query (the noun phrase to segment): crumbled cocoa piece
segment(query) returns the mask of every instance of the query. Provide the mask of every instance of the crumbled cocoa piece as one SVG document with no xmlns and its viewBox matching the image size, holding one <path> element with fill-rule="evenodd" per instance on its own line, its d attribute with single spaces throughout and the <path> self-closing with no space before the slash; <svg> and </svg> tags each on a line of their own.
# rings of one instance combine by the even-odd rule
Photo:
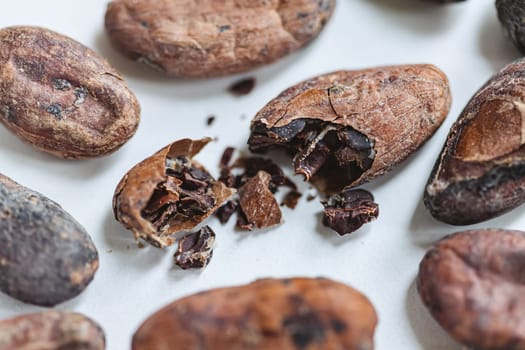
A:
<svg viewBox="0 0 525 350">
<path fill-rule="evenodd" d="M 175 264 L 183 269 L 194 268 L 203 268 L 208 264 L 213 254 L 213 247 L 216 235 L 209 226 L 205 226 L 198 231 L 188 234 L 179 240 L 179 245 L 174 257 Z"/>
<path fill-rule="evenodd" d="M 219 219 L 219 221 L 223 224 L 227 223 L 233 214 L 238 210 L 239 204 L 238 200 L 231 200 L 222 206 L 215 212 L 215 216 Z"/>
<path fill-rule="evenodd" d="M 360 189 L 355 190 L 345 189 L 341 193 L 333 195 L 326 201 L 322 203 L 325 208 L 323 220 L 323 224 L 333 229 L 341 235 L 345 235 L 355 231 L 365 224 L 377 218 L 379 211 L 378 206 L 374 201 L 372 194 L 367 191 Z"/>
<path fill-rule="evenodd" d="M 216 116 L 212 115 L 210 115 L 209 117 L 208 115 L 206 122 L 207 126 L 211 126 L 215 121 L 216 120 Z"/>
<path fill-rule="evenodd" d="M 311 201 L 315 199 L 316 198 L 318 197 L 315 195 L 309 194 L 306 198 L 306 200 L 310 202 Z"/>
<path fill-rule="evenodd" d="M 282 223 L 282 215 L 278 203 L 269 188 L 271 179 L 271 175 L 263 171 L 259 171 L 256 175 L 248 180 L 239 190 L 239 198 L 240 208 L 246 218 L 247 224 L 242 227 L 251 230 L 254 228 L 260 229 L 274 226 Z"/>
<path fill-rule="evenodd" d="M 238 96 L 242 96 L 247 95 L 254 89 L 256 83 L 256 79 L 252 77 L 251 78 L 247 78 L 236 82 L 231 85 L 228 89 L 228 91 L 234 95 Z"/>
<path fill-rule="evenodd" d="M 298 202 L 302 195 L 303 194 L 299 192 L 294 190 L 290 190 L 285 196 L 281 204 L 282 206 L 286 206 L 289 208 L 293 209 L 297 206 Z"/>
</svg>

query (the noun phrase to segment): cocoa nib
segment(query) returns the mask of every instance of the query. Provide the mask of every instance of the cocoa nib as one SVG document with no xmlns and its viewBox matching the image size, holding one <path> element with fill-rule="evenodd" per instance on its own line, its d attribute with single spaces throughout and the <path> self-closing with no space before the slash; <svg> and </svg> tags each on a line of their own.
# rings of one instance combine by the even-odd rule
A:
<svg viewBox="0 0 525 350">
<path fill-rule="evenodd" d="M 357 186 L 389 171 L 421 146 L 437 129 L 448 113 L 451 100 L 447 77 L 433 65 L 405 65 L 401 66 L 380 67 L 355 71 L 340 71 L 316 77 L 300 83 L 284 91 L 258 112 L 251 124 L 251 134 L 248 141 L 249 149 L 254 152 L 264 152 L 272 148 L 284 148 L 292 155 L 295 172 L 303 175 L 306 181 L 312 181 L 321 192 L 337 193 L 347 186 Z"/>
<path fill-rule="evenodd" d="M 281 204 L 281 205 L 286 206 L 291 209 L 294 209 L 297 205 L 299 200 L 302 196 L 302 194 L 301 193 L 294 190 L 290 190 L 285 196 Z"/>
<path fill-rule="evenodd" d="M 198 231 L 189 234 L 180 239 L 178 248 L 174 256 L 175 264 L 183 269 L 194 268 L 203 268 L 208 264 L 213 254 L 213 247 L 216 235 L 209 226 L 205 226 Z"/>
<path fill-rule="evenodd" d="M 378 206 L 374 201 L 372 194 L 367 191 L 360 189 L 355 190 L 345 189 L 341 193 L 333 195 L 326 201 L 322 203 L 325 208 L 323 219 L 323 224 L 333 229 L 341 235 L 349 234 L 357 230 L 363 225 L 376 219 L 379 213 Z"/>
<path fill-rule="evenodd" d="M 254 78 L 247 78 L 242 80 L 241 80 L 234 83 L 228 88 L 228 91 L 234 95 L 238 96 L 242 96 L 247 95 L 254 89 L 256 83 L 256 79 Z"/>
<path fill-rule="evenodd" d="M 140 238 L 157 247 L 164 247 L 172 244 L 175 240 L 170 236 L 180 231 L 191 230 L 216 210 L 225 201 L 235 193 L 234 189 L 226 187 L 223 183 L 214 179 L 202 165 L 192 159 L 211 139 L 206 138 L 199 140 L 182 139 L 167 146 L 152 156 L 133 167 L 123 178 L 116 189 L 113 204 L 116 219 L 133 232 L 136 238 Z"/>
<path fill-rule="evenodd" d="M 281 212 L 278 204 L 275 198 L 269 188 L 271 177 L 269 174 L 263 171 L 259 171 L 256 175 L 248 180 L 239 190 L 239 197 L 240 209 L 242 212 L 241 220 L 237 225 L 243 229 L 251 230 L 255 228 L 259 229 L 266 228 L 280 224 L 282 220 Z"/>
</svg>

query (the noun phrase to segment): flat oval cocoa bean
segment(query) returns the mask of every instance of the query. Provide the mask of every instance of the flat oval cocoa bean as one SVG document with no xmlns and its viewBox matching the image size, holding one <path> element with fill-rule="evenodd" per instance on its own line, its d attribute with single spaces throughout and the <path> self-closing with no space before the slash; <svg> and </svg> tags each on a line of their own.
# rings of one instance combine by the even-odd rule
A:
<svg viewBox="0 0 525 350">
<path fill-rule="evenodd" d="M 115 218 L 125 227 L 133 232 L 136 239 L 140 238 L 159 248 L 165 247 L 174 243 L 173 234 L 182 231 L 191 230 L 221 206 L 223 202 L 233 195 L 235 190 L 214 179 L 201 164 L 192 159 L 211 139 L 205 138 L 198 140 L 183 139 L 170 144 L 133 167 L 122 179 L 116 188 L 113 200 L 113 207 Z"/>
<path fill-rule="evenodd" d="M 98 253 L 91 239 L 82 226 L 56 203 L 36 192 L 22 186 L 0 174 L 0 291 L 24 302 L 44 306 L 53 306 L 76 296 L 84 290 L 93 278 L 98 266 Z"/>
<path fill-rule="evenodd" d="M 181 77 L 202 77 L 219 76 L 247 71 L 261 65 L 271 63 L 303 47 L 317 36 L 331 16 L 335 5 L 335 0 L 301 0 L 289 1 L 267 0 L 221 0 L 115 0 L 109 3 L 105 18 L 105 27 L 113 45 L 130 58 L 149 65 L 170 75 Z"/>
<path fill-rule="evenodd" d="M 365 296 L 349 286 L 327 279 L 294 278 L 292 279 L 267 279 L 259 280 L 247 285 L 212 290 L 195 294 L 171 303 L 150 317 L 135 333 L 132 344 L 132 350 L 184 349 L 219 350 L 234 349 L 269 350 L 324 349 L 369 350 L 373 349 L 373 335 L 378 320 L 373 306 Z"/>
<path fill-rule="evenodd" d="M 33 349 L 44 350 L 105 350 L 105 336 L 101 327 L 92 320 L 80 314 L 76 313 L 60 311 L 46 311 L 38 313 L 28 314 L 0 321 L 0 350 L 29 350 Z"/>
<path fill-rule="evenodd" d="M 140 109 L 138 102 L 121 77 L 105 60 L 93 51 L 72 39 L 44 28 L 32 27 L 10 27 L 0 30 L 0 121 L 11 131 L 24 141 L 45 152 L 64 158 L 86 158 L 104 155 L 116 150 L 134 134 L 139 122 Z"/>
<path fill-rule="evenodd" d="M 424 303 L 441 326 L 454 338 L 465 345 L 476 349 L 499 350 L 525 349 L 525 276 L 523 272 L 525 268 L 525 232 L 493 229 L 465 231 L 448 236 L 428 251 L 421 263 L 417 280 L 418 291 Z"/>
<path fill-rule="evenodd" d="M 351 71 L 340 71 L 312 78 L 287 89 L 258 112 L 251 124 L 251 133 L 248 143 L 253 152 L 263 152 L 273 147 L 287 148 L 294 156 L 293 162 L 297 174 L 303 174 L 306 180 L 312 180 L 320 190 L 330 193 L 340 192 L 345 186 L 357 186 L 387 172 L 421 146 L 439 127 L 448 113 L 451 101 L 448 81 L 444 73 L 433 65 L 402 65 Z"/>
<path fill-rule="evenodd" d="M 447 140 L 429 178 L 424 195 L 425 205 L 435 218 L 444 222 L 456 225 L 464 225 L 476 223 L 498 216 L 516 207 L 525 201 L 525 143 L 524 129 L 525 117 L 525 59 L 520 59 L 508 65 L 492 78 L 474 95 L 450 130 Z"/>
</svg>

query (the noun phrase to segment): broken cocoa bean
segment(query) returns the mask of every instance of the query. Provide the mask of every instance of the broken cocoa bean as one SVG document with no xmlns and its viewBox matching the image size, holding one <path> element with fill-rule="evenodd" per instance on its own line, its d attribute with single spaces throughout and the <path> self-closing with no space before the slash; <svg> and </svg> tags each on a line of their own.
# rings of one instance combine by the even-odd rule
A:
<svg viewBox="0 0 525 350">
<path fill-rule="evenodd" d="M 0 175 L 0 291 L 21 301 L 42 306 L 53 306 L 75 297 L 83 291 L 91 281 L 98 268 L 98 253 L 89 235 L 80 224 L 57 204 L 41 194 L 24 187 L 3 175 Z"/>
<path fill-rule="evenodd" d="M 520 59 L 508 65 L 492 78 L 474 95 L 452 127 L 440 155 L 435 164 L 428 181 L 424 196 L 425 206 L 436 219 L 453 225 L 465 225 L 481 222 L 503 214 L 525 202 L 525 156 L 523 128 L 525 113 L 525 59 Z"/>
<path fill-rule="evenodd" d="M 211 139 L 206 138 L 198 140 L 182 139 L 167 146 L 135 166 L 125 175 L 116 188 L 113 200 L 114 217 L 125 227 L 133 232 L 136 239 L 142 239 L 155 246 L 160 248 L 168 246 L 174 243 L 173 234 L 182 231 L 191 230 L 210 215 L 235 193 L 235 189 L 226 187 L 222 182 L 216 181 L 202 165 L 192 159 Z"/>
<path fill-rule="evenodd" d="M 59 157 L 76 159 L 100 156 L 113 152 L 134 135 L 139 123 L 140 108 L 137 100 L 117 71 L 104 59 L 93 51 L 70 38 L 43 28 L 33 27 L 10 27 L 0 30 L 0 112 L 0 121 L 14 134 L 38 149 Z"/>
<path fill-rule="evenodd" d="M 422 300 L 438 323 L 455 339 L 470 348 L 489 350 L 504 349 L 525 349 L 525 330 L 522 326 L 525 322 L 524 270 L 525 266 L 525 232 L 494 229 L 480 229 L 457 233 L 446 237 L 429 250 L 421 262 L 417 279 L 417 287 Z"/>
<path fill-rule="evenodd" d="M 216 236 L 212 229 L 208 226 L 205 226 L 198 231 L 189 234 L 180 239 L 178 248 L 174 256 L 175 264 L 183 269 L 194 268 L 203 268 L 207 266 L 213 254 L 213 248 Z"/>
<path fill-rule="evenodd" d="M 406 65 L 400 66 L 381 67 L 355 71 L 340 71 L 312 78 L 287 89 L 258 112 L 251 124 L 251 134 L 248 141 L 251 152 L 263 152 L 275 147 L 287 149 L 293 156 L 293 163 L 296 173 L 304 175 L 307 181 L 312 180 L 322 192 L 337 193 L 347 186 L 354 187 L 387 172 L 419 148 L 439 127 L 448 113 L 451 101 L 448 81 L 444 73 L 433 65 Z"/>
<path fill-rule="evenodd" d="M 76 313 L 61 311 L 47 311 L 38 313 L 28 314 L 0 321 L 0 350 L 27 350 L 31 349 L 48 350 L 103 350 L 106 348 L 105 343 L 105 336 L 101 327 L 92 320 L 80 314 Z"/>
<path fill-rule="evenodd" d="M 181 77 L 204 77 L 219 76 L 247 71 L 259 66 L 271 63 L 305 46 L 317 36 L 331 16 L 335 5 L 335 0 L 267 1 L 219 1 L 207 0 L 198 2 L 183 0 L 115 0 L 109 3 L 105 18 L 105 27 L 113 45 L 128 57 L 171 75 Z"/>
<path fill-rule="evenodd" d="M 235 349 L 271 350 L 322 349 L 341 349 L 354 350 L 373 349 L 373 336 L 377 321 L 377 316 L 373 306 L 364 295 L 349 286 L 327 279 L 295 278 L 291 279 L 263 279 L 244 286 L 216 289 L 192 295 L 169 304 L 146 320 L 134 334 L 132 345 L 132 350 L 148 350 L 169 349 L 175 346 L 186 349 L 218 350 Z"/>
</svg>

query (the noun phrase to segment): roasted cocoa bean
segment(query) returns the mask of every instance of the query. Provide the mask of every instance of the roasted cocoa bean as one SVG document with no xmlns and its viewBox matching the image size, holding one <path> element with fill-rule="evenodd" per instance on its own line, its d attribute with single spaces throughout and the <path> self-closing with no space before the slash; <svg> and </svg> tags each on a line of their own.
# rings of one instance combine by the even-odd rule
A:
<svg viewBox="0 0 525 350">
<path fill-rule="evenodd" d="M 0 350 L 28 350 L 32 349 L 39 350 L 105 350 L 105 336 L 103 331 L 99 325 L 83 315 L 76 313 L 60 311 L 46 311 L 38 313 L 28 314 L 5 320 L 0 321 Z"/>
<path fill-rule="evenodd" d="M 448 236 L 428 251 L 421 263 L 417 280 L 418 291 L 424 303 L 441 326 L 454 338 L 465 345 L 476 349 L 497 350 L 510 350 L 525 349 L 525 296 L 524 292 L 525 246 L 525 232 L 493 229 L 481 229 L 461 232 Z"/>
<path fill-rule="evenodd" d="M 271 63 L 303 47 L 317 36 L 331 16 L 335 5 L 335 0 L 298 0 L 294 1 L 260 0 L 247 0 L 243 1 L 227 0 L 219 1 L 213 0 L 115 0 L 109 3 L 105 18 L 105 27 L 113 45 L 130 58 L 149 65 L 170 75 L 182 77 L 205 77 L 226 75 L 250 70 L 258 66 Z"/>
<path fill-rule="evenodd" d="M 50 306 L 63 302 L 76 296 L 84 290 L 93 278 L 98 266 L 98 253 L 88 234 L 80 224 L 57 204 L 41 194 L 24 187 L 0 174 L 0 291 L 18 300 L 37 305 Z"/>
<path fill-rule="evenodd" d="M 450 130 L 448 137 L 428 181 L 424 196 L 425 205 L 436 219 L 455 225 L 464 225 L 476 223 L 498 216 L 516 207 L 525 201 L 525 155 L 523 127 L 525 112 L 525 59 L 520 59 L 508 65 L 492 78 L 474 95 Z"/>
<path fill-rule="evenodd" d="M 42 151 L 64 158 L 84 158 L 100 156 L 114 151 L 124 144 L 135 132 L 139 122 L 140 109 L 136 99 L 119 74 L 98 54 L 72 39 L 46 29 L 34 27 L 11 27 L 0 30 L 0 114 L 0 121 L 17 136 Z"/>
<path fill-rule="evenodd" d="M 123 226 L 132 231 L 136 239 L 142 239 L 155 246 L 160 248 L 168 246 L 174 243 L 173 234 L 182 231 L 191 230 L 210 215 L 235 193 L 235 189 L 226 187 L 222 182 L 216 181 L 202 165 L 192 159 L 211 139 L 206 138 L 198 140 L 182 139 L 167 146 L 148 158 L 133 167 L 122 179 L 116 188 L 113 200 L 113 208 L 115 217 Z"/>
<path fill-rule="evenodd" d="M 523 20 L 525 17 L 525 3 L 520 0 L 496 0 L 496 6 L 498 14 L 498 17 L 507 34 L 517 48 L 523 53 L 525 53 L 525 24 Z"/>
<path fill-rule="evenodd" d="M 274 147 L 284 148 L 294 155 L 293 162 L 296 173 L 304 175 L 306 180 L 312 180 L 321 191 L 329 193 L 339 192 L 346 186 L 357 186 L 387 172 L 421 146 L 436 130 L 448 113 L 451 100 L 447 77 L 439 69 L 431 65 L 408 65 L 375 68 L 356 71 L 340 71 L 316 77 L 298 84 L 286 90 L 264 107 L 255 117 L 251 125 L 251 133 L 248 143 L 252 152 L 263 152 Z"/>
<path fill-rule="evenodd" d="M 133 338 L 132 350 L 154 350 L 171 348 L 212 350 L 241 349 L 263 350 L 330 349 L 361 350 L 373 349 L 373 336 L 377 320 L 375 309 L 365 296 L 352 288 L 340 283 L 326 279 L 292 278 L 294 279 L 263 279 L 244 286 L 217 289 L 199 293 L 179 300 L 165 307 L 153 315 L 138 329 Z"/>
</svg>

